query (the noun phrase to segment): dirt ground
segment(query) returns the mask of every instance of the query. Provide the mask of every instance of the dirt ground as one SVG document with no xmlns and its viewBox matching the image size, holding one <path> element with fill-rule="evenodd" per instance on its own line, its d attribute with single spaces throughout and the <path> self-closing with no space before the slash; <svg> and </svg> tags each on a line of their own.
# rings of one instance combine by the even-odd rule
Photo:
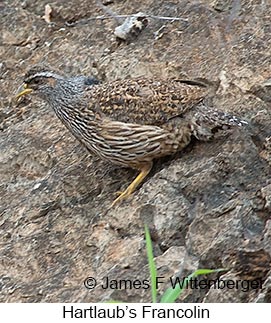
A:
<svg viewBox="0 0 271 323">
<path fill-rule="evenodd" d="M 0 104 L 0 302 L 102 302 L 113 299 L 125 302 L 151 302 L 150 288 L 103 289 L 101 284 L 107 276 L 111 280 L 144 280 L 149 278 L 144 238 L 144 222 L 151 228 L 157 272 L 166 279 L 159 289 L 159 295 L 169 286 L 169 277 L 179 274 L 183 277 L 198 268 L 228 268 L 228 272 L 219 274 L 225 280 L 261 280 L 262 287 L 246 291 L 239 289 L 219 289 L 186 290 L 178 301 L 185 302 L 271 302 L 271 178 L 270 174 L 271 160 L 271 52 L 271 8 L 266 1 L 244 0 L 161 1 L 153 0 L 123 1 L 119 0 L 89 1 L 82 0 L 34 1 L 5 0 L 0 3 L 1 25 Z M 213 85 L 212 104 L 217 108 L 240 116 L 250 124 L 246 127 L 219 132 L 212 141 L 205 143 L 195 142 L 176 156 L 157 162 L 151 174 L 141 187 L 130 199 L 113 209 L 109 209 L 115 192 L 126 187 L 136 174 L 133 170 L 118 168 L 89 155 L 64 127 L 47 105 L 33 98 L 26 98 L 16 105 L 13 98 L 26 70 L 35 63 L 46 63 L 70 75 L 83 74 L 92 75 L 103 81 L 141 76 L 166 78 L 177 77 L 203 80 Z M 136 36 L 122 42 L 116 39 L 113 31 L 125 19 L 117 16 L 134 14 L 140 11 L 148 15 L 146 28 Z M 97 287 L 91 291 L 83 285 L 88 276 L 97 280 Z M 182 20 L 166 20 L 161 17 L 178 17 Z M 109 19 L 93 19 L 104 15 Z"/>
</svg>

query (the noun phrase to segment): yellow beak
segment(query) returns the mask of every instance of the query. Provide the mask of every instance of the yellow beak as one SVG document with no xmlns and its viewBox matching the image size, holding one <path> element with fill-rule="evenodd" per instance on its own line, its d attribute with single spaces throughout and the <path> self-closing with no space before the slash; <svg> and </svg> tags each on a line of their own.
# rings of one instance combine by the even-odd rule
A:
<svg viewBox="0 0 271 323">
<path fill-rule="evenodd" d="M 18 89 L 15 97 L 17 101 L 21 96 L 22 96 L 26 95 L 32 92 L 33 90 L 30 88 L 27 87 L 29 86 L 25 83 L 21 85 Z"/>
</svg>

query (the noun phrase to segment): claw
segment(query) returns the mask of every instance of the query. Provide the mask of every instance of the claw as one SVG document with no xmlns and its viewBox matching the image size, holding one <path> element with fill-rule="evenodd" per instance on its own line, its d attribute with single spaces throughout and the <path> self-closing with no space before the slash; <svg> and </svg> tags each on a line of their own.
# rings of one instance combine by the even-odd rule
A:
<svg viewBox="0 0 271 323">
<path fill-rule="evenodd" d="M 124 199 L 128 198 L 129 194 L 130 195 L 132 194 L 127 192 L 128 189 L 123 192 L 115 192 L 117 193 L 115 194 L 120 193 L 118 197 L 114 200 L 110 207 L 112 208 L 113 207 L 117 204 L 124 200 Z"/>
<path fill-rule="evenodd" d="M 122 195 L 125 191 L 118 191 L 113 194 L 117 196 L 118 196 Z"/>
</svg>

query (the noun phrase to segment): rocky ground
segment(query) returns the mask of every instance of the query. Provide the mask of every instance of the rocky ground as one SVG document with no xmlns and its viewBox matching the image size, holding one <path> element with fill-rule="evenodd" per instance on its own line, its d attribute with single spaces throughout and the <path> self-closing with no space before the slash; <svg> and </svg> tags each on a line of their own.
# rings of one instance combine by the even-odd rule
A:
<svg viewBox="0 0 271 323">
<path fill-rule="evenodd" d="M 241 0 L 163 1 L 152 0 L 126 1 L 96 1 L 77 0 L 35 1 L 4 0 L 0 4 L 2 34 L 0 72 L 1 93 L 0 108 L 0 215 L 0 302 L 101 302 L 112 299 L 128 302 L 151 302 L 150 290 L 141 289 L 123 290 L 100 288 L 103 277 L 114 279 L 149 279 L 144 239 L 144 222 L 151 228 L 158 274 L 167 278 L 177 274 L 186 275 L 198 268 L 228 268 L 228 272 L 221 274 L 222 279 L 263 280 L 263 288 L 244 292 L 239 289 L 215 290 L 187 290 L 179 300 L 185 302 L 271 302 L 271 175 L 271 130 L 270 90 L 271 64 L 270 47 L 271 43 L 270 6 L 264 1 Z M 126 187 L 135 175 L 134 170 L 118 168 L 89 155 L 68 132 L 48 107 L 34 98 L 26 98 L 17 105 L 12 98 L 29 66 L 40 62 L 45 63 L 71 74 L 93 75 L 102 80 L 110 80 L 140 76 L 200 78 L 218 86 L 214 88 L 213 104 L 219 109 L 231 112 L 248 121 L 250 126 L 218 133 L 213 141 L 206 143 L 195 142 L 177 156 L 158 161 L 149 177 L 138 191 L 126 202 L 113 209 L 109 209 L 115 192 Z M 148 17 L 148 25 L 137 37 L 122 41 L 115 39 L 114 30 L 124 19 L 111 16 L 135 14 L 139 11 L 155 16 L 184 18 L 174 21 Z M 94 276 L 99 284 L 93 291 L 84 288 L 84 279 Z M 103 15 L 111 19 L 91 19 Z M 165 284 L 159 290 L 160 294 L 169 284 Z"/>
</svg>

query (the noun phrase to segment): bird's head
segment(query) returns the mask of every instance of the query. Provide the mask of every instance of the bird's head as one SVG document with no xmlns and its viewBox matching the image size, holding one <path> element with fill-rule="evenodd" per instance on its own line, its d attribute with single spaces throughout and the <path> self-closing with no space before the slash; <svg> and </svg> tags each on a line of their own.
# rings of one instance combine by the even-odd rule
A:
<svg viewBox="0 0 271 323">
<path fill-rule="evenodd" d="M 31 93 L 36 94 L 41 97 L 46 99 L 49 95 L 53 94 L 59 83 L 64 81 L 64 76 L 48 68 L 41 66 L 36 66 L 32 68 L 25 74 L 23 84 L 19 88 L 16 95 L 17 99 L 23 96 Z"/>
<path fill-rule="evenodd" d="M 81 97 L 86 87 L 99 83 L 95 78 L 82 76 L 78 76 L 67 78 L 62 74 L 51 69 L 47 67 L 41 66 L 36 66 L 32 68 L 25 74 L 23 84 L 19 88 L 16 95 L 16 100 L 23 96 L 32 93 L 47 101 L 51 102 L 58 99 L 69 100 L 76 100 Z"/>
</svg>

